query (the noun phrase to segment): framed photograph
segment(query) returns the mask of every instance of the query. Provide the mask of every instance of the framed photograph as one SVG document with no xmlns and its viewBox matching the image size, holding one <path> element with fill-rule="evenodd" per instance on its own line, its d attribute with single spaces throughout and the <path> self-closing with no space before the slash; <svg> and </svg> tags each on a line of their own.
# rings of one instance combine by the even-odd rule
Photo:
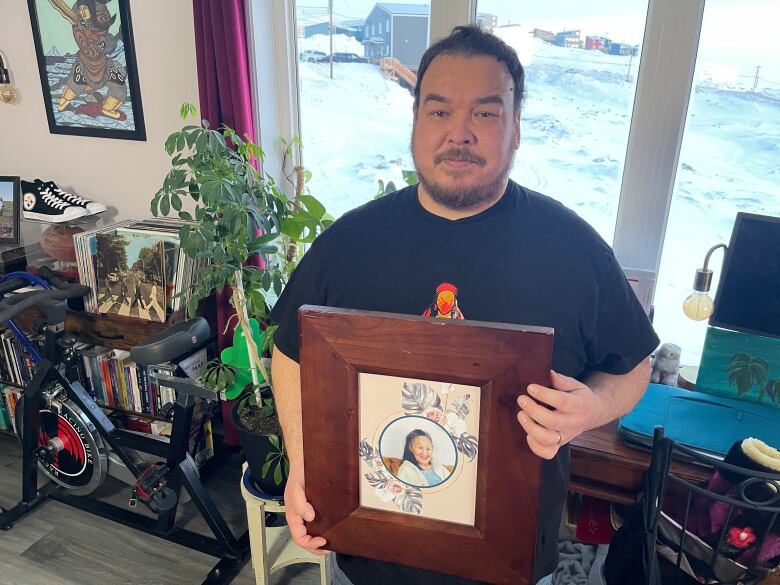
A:
<svg viewBox="0 0 780 585">
<path fill-rule="evenodd" d="M 146 140 L 128 0 L 28 0 L 45 107 L 51 133 L 135 140 Z"/>
<path fill-rule="evenodd" d="M 20 202 L 21 196 L 20 177 L 16 176 L 0 176 L 0 244 L 18 244 L 20 236 Z"/>
<path fill-rule="evenodd" d="M 328 550 L 387 561 L 497 584 L 532 584 L 538 512 L 541 459 L 531 452 L 519 421 L 517 399 L 531 383 L 550 384 L 553 329 L 462 320 L 443 320 L 394 314 L 305 306 L 300 309 L 302 416 L 307 497 L 318 514 L 307 530 L 326 539 Z"/>
</svg>

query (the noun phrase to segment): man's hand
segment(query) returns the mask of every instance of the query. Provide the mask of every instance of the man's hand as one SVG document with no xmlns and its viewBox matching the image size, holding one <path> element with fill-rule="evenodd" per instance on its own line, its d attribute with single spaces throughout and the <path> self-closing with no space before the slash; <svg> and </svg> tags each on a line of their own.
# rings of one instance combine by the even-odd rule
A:
<svg viewBox="0 0 780 585">
<path fill-rule="evenodd" d="M 532 452 L 545 459 L 552 459 L 557 453 L 559 448 L 583 432 L 596 426 L 602 410 L 602 399 L 585 384 L 575 379 L 551 371 L 552 389 L 534 383 L 528 386 L 528 396 L 522 394 L 518 399 L 521 410 L 518 414 L 518 420 L 527 433 L 527 440 Z"/>
<path fill-rule="evenodd" d="M 305 523 L 314 520 L 315 512 L 310 503 L 306 500 L 305 491 L 304 473 L 302 469 L 291 469 L 287 482 L 284 497 L 286 520 L 293 540 L 301 547 L 317 555 L 322 555 L 328 553 L 320 548 L 327 543 L 323 537 L 313 537 L 308 535 Z"/>
</svg>

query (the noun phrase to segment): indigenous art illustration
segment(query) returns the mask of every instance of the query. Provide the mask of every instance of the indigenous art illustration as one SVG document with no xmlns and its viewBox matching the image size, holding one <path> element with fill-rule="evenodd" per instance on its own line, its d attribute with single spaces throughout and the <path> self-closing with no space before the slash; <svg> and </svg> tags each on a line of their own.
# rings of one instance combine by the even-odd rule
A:
<svg viewBox="0 0 780 585">
<path fill-rule="evenodd" d="M 361 506 L 406 513 L 468 525 L 474 525 L 477 462 L 479 446 L 478 437 L 480 387 L 361 373 L 360 378 L 360 410 Z"/>
<path fill-rule="evenodd" d="M 123 0 L 28 0 L 49 127 L 52 133 L 142 140 L 146 140 L 128 2 Z"/>
</svg>

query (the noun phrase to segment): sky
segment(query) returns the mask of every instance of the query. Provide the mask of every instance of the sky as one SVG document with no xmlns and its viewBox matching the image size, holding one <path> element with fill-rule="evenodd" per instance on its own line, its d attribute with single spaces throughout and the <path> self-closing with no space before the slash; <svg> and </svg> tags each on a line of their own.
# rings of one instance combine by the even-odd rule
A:
<svg viewBox="0 0 780 585">
<path fill-rule="evenodd" d="M 647 0 L 549 0 L 542 2 L 527 0 L 478 0 L 477 11 L 495 14 L 498 18 L 498 24 L 521 24 L 556 31 L 567 29 L 582 29 L 583 35 L 590 34 L 606 36 L 614 40 L 636 44 L 641 43 L 648 4 Z M 754 53 L 758 50 L 779 54 L 780 48 L 774 43 L 776 23 L 780 21 L 780 2 L 776 0 L 707 0 L 705 11 L 705 27 L 702 43 L 710 47 L 717 44 L 718 50 Z M 352 19 L 364 19 L 376 4 L 375 0 L 334 0 L 334 14 L 338 17 Z M 298 0 L 298 12 L 327 14 L 328 0 Z M 425 1 L 407 2 L 403 4 L 431 4 Z"/>
<path fill-rule="evenodd" d="M 13 183 L 4 180 L 0 182 L 0 199 L 9 201 L 13 199 Z"/>
</svg>

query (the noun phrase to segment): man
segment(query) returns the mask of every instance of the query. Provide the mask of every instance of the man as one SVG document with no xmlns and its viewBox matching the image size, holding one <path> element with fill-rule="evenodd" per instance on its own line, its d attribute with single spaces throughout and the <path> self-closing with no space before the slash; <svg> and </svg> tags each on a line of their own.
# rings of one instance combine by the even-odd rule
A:
<svg viewBox="0 0 780 585">
<path fill-rule="evenodd" d="M 450 36 L 429 47 L 421 61 L 415 92 L 412 151 L 420 183 L 363 206 L 343 216 L 315 241 L 289 282 L 271 316 L 280 323 L 272 365 L 275 393 L 291 466 L 285 497 L 288 523 L 295 542 L 313 551 L 326 545 L 323 538 L 307 535 L 305 521 L 312 521 L 316 512 L 306 500 L 300 414 L 300 378 L 296 311 L 304 303 L 421 315 L 430 308 L 430 296 L 441 293 L 443 284 L 456 288 L 458 312 L 468 319 L 555 327 L 552 389 L 530 384 L 527 395 L 519 398 L 518 423 L 525 429 L 530 450 L 544 459 L 534 579 L 548 584 L 557 564 L 557 536 L 568 483 L 570 441 L 584 431 L 606 424 L 630 410 L 640 398 L 649 379 L 649 354 L 659 342 L 609 247 L 588 225 L 556 201 L 523 188 L 507 179 L 520 138 L 520 109 L 524 88 L 524 72 L 515 52 L 501 40 L 474 27 L 457 27 Z M 354 584 L 466 584 L 472 581 L 339 554 L 337 564 Z"/>
</svg>

